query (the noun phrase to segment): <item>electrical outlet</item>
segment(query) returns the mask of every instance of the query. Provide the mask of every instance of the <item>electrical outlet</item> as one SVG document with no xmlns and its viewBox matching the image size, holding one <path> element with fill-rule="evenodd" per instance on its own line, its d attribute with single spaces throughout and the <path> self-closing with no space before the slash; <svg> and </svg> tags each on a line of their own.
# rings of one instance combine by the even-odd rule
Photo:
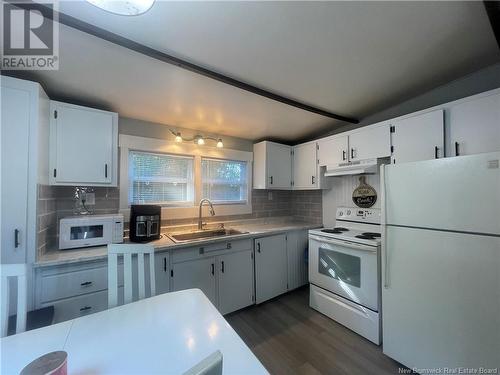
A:
<svg viewBox="0 0 500 375">
<path fill-rule="evenodd" d="M 86 193 L 84 196 L 86 200 L 85 203 L 87 205 L 95 205 L 95 193 Z"/>
<path fill-rule="evenodd" d="M 271 200 L 269 201 L 273 200 L 273 193 L 272 192 L 268 192 L 268 200 Z"/>
</svg>

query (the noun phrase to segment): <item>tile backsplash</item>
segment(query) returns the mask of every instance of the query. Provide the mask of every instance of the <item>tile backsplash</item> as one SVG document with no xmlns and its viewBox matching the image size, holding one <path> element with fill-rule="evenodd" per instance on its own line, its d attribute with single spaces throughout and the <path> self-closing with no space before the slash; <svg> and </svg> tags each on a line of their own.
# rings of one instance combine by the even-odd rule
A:
<svg viewBox="0 0 500 375">
<path fill-rule="evenodd" d="M 88 206 L 92 213 L 97 214 L 102 214 L 117 213 L 119 209 L 119 188 L 115 187 L 93 187 L 93 192 L 95 195 L 95 205 Z M 69 186 L 53 186 L 56 202 L 57 220 L 69 216 L 75 215 L 75 187 Z"/>
<path fill-rule="evenodd" d="M 54 193 L 54 187 L 46 185 L 38 184 L 37 211 L 37 255 L 44 253 L 46 250 L 54 247 L 57 236 L 57 223 L 56 200 Z"/>
<path fill-rule="evenodd" d="M 252 190 L 252 214 L 227 216 L 204 217 L 204 221 L 215 221 L 234 220 L 283 216 L 294 216 L 298 219 L 320 224 L 322 220 L 322 194 L 320 190 L 302 191 L 268 190 Z M 38 254 L 42 253 L 49 249 L 57 248 L 58 223 L 61 218 L 75 215 L 75 187 L 69 186 L 55 186 L 39 185 L 38 194 Z M 105 187 L 94 187 L 93 191 L 95 195 L 95 205 L 88 206 L 94 214 L 102 214 L 117 213 L 119 209 L 119 188 Z M 197 218 L 187 219 L 170 219 L 162 221 L 162 225 L 171 225 L 192 224 L 196 222 Z"/>
</svg>

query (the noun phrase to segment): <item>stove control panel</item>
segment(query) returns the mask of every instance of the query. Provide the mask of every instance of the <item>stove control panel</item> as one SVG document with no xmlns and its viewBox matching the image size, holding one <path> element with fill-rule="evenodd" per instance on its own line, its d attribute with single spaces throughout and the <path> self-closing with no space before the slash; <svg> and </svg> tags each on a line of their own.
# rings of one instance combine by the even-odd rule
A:
<svg viewBox="0 0 500 375">
<path fill-rule="evenodd" d="M 336 213 L 336 220 L 342 220 L 358 222 L 364 222 L 378 224 L 380 223 L 380 216 L 381 214 L 380 209 L 368 209 L 352 207 L 338 207 Z"/>
</svg>

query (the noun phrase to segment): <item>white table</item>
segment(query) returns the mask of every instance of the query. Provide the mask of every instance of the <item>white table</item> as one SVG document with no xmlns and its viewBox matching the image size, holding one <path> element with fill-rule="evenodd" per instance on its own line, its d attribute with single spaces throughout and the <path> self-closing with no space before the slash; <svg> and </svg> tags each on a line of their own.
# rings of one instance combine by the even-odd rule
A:
<svg viewBox="0 0 500 375">
<path fill-rule="evenodd" d="M 18 374 L 24 366 L 40 355 L 57 350 L 65 350 L 68 354 L 68 374 L 150 374 L 154 373 L 181 374 L 214 351 L 219 350 L 223 353 L 223 374 L 268 374 L 263 366 L 202 292 L 196 288 L 183 291 L 164 294 L 65 322 L 1 339 L 1 375 Z"/>
</svg>

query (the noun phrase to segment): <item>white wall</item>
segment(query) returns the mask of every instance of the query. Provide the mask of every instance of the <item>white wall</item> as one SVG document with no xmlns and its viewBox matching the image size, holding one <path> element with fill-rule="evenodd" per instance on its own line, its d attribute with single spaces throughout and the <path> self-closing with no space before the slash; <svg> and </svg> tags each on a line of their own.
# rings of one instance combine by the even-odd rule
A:
<svg viewBox="0 0 500 375">
<path fill-rule="evenodd" d="M 341 206 L 356 207 L 352 200 L 352 194 L 355 188 L 359 186 L 359 176 L 343 176 L 341 177 L 329 177 L 331 180 L 332 186 L 331 190 L 323 190 L 323 225 L 326 227 L 333 227 L 335 224 L 335 215 L 337 207 Z M 372 186 L 377 191 L 377 200 L 375 204 L 372 208 L 380 208 L 380 177 L 379 173 L 374 175 L 366 175 L 366 183 Z"/>
</svg>

